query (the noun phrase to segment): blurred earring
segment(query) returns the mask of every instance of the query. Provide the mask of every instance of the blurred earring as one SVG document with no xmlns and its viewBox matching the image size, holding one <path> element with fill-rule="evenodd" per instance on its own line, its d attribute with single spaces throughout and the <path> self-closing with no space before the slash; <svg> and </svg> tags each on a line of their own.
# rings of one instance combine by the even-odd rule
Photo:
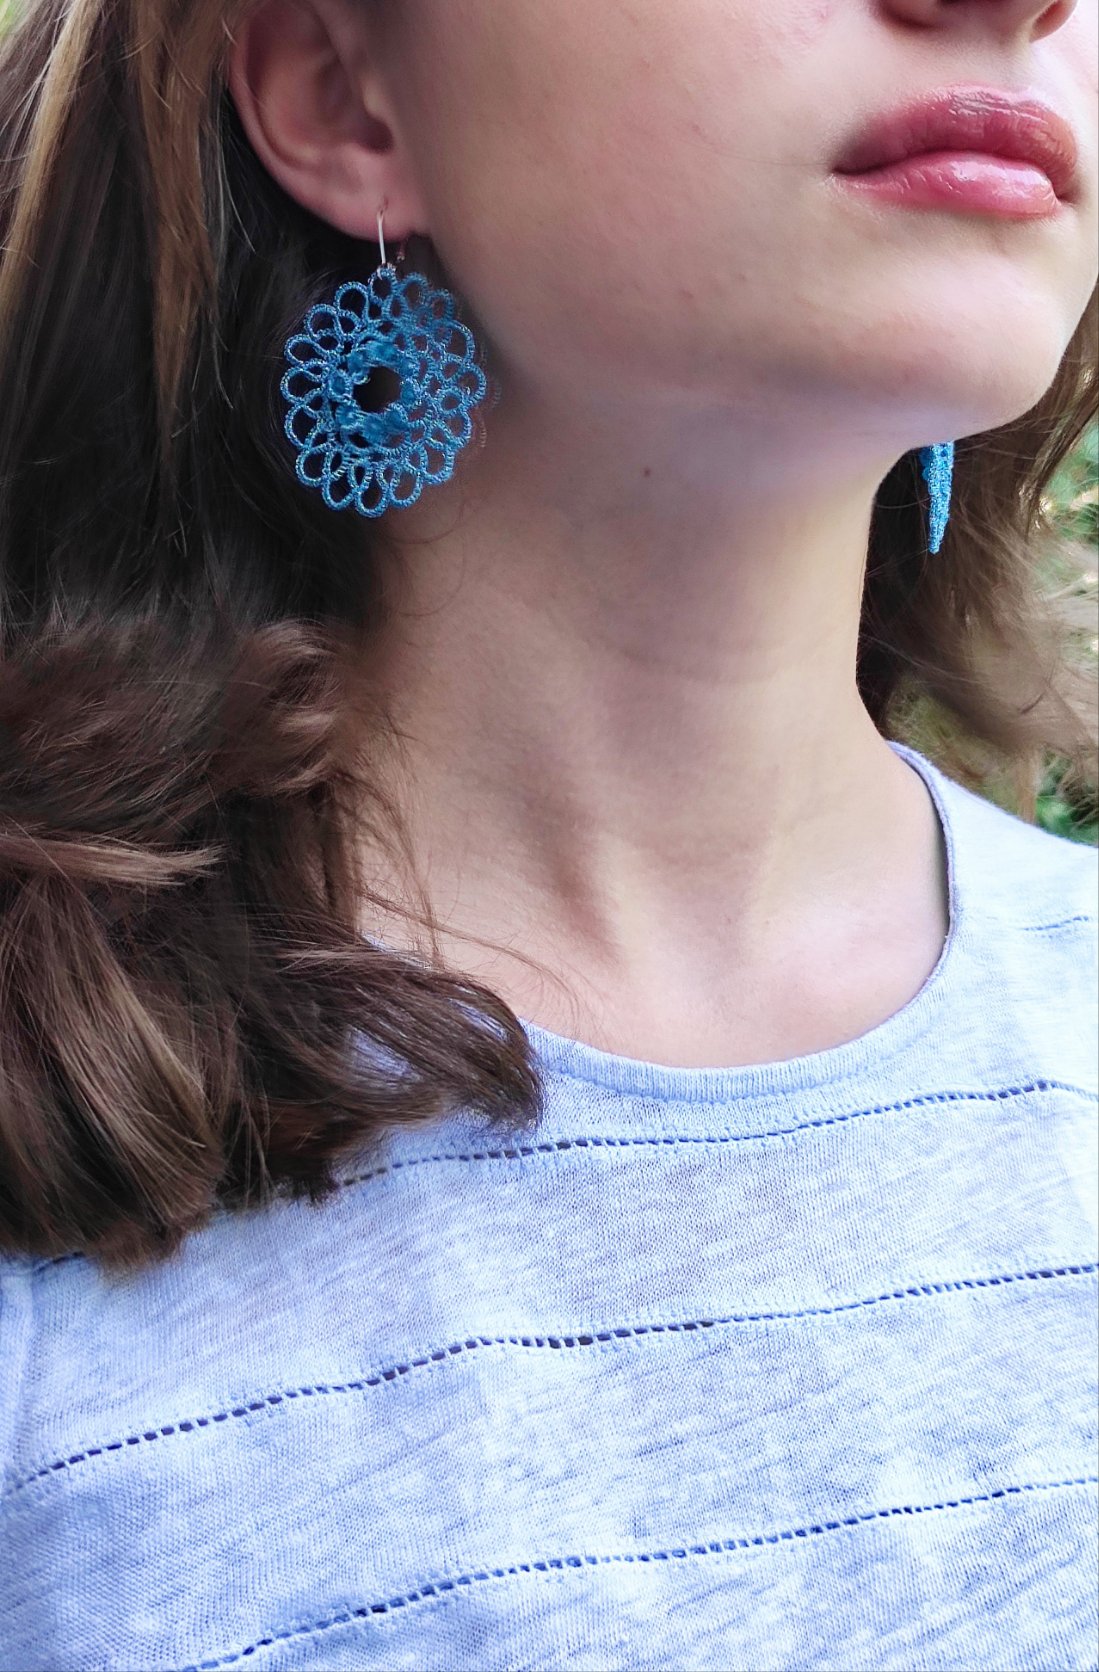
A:
<svg viewBox="0 0 1099 1672">
<path fill-rule="evenodd" d="M 289 366 L 279 386 L 288 406 L 284 429 L 297 451 L 296 474 L 305 485 L 318 488 L 334 511 L 353 505 L 362 516 L 376 517 L 391 507 L 412 506 L 427 484 L 443 483 L 452 476 L 457 455 L 474 433 L 470 412 L 486 395 L 487 381 L 475 358 L 476 345 L 471 331 L 455 317 L 456 299 L 449 290 L 433 288 L 425 275 L 414 272 L 401 277 L 386 259 L 383 223 L 386 201 L 376 213 L 381 262 L 368 281 L 342 284 L 331 301 L 312 306 L 284 349 Z M 398 384 L 392 399 L 374 411 L 361 405 L 356 393 L 377 372 Z"/>
<path fill-rule="evenodd" d="M 939 552 L 949 517 L 955 450 L 955 442 L 949 441 L 919 449 L 919 459 L 922 473 L 929 490 L 929 549 L 933 554 Z"/>
</svg>

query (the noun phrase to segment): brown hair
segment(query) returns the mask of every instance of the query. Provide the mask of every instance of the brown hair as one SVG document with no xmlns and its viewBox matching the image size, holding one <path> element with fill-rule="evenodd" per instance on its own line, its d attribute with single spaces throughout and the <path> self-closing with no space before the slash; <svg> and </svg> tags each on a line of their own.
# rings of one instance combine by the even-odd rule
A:
<svg viewBox="0 0 1099 1672">
<path fill-rule="evenodd" d="M 0 46 L 0 935 L 0 1248 L 50 1257 L 76 1250 L 122 1270 L 170 1253 L 217 1208 L 242 1209 L 286 1193 L 321 1200 L 334 1186 L 333 1165 L 389 1130 L 463 1104 L 513 1128 L 538 1118 L 543 1089 L 521 1024 L 498 995 L 427 959 L 372 946 L 356 928 L 366 898 L 435 929 L 430 913 L 370 894 L 357 856 L 369 841 L 401 849 L 400 810 L 372 779 L 368 751 L 386 738 L 387 714 L 370 710 L 366 746 L 351 676 L 392 607 L 383 564 L 353 513 L 338 517 L 295 480 L 276 402 L 284 341 L 308 305 L 363 269 L 363 248 L 299 208 L 257 162 L 225 88 L 225 50 L 235 18 L 223 0 L 31 0 Z M 865 705 L 883 733 L 895 735 L 916 694 L 1031 773 L 1045 748 L 1089 764 L 1094 736 L 1064 691 L 1068 663 L 1034 577 L 1044 487 L 1095 409 L 1095 298 L 1047 395 L 1019 422 L 958 444 L 953 513 L 942 552 L 927 559 L 925 493 L 912 452 L 883 481 L 873 515 L 857 673 Z"/>
</svg>

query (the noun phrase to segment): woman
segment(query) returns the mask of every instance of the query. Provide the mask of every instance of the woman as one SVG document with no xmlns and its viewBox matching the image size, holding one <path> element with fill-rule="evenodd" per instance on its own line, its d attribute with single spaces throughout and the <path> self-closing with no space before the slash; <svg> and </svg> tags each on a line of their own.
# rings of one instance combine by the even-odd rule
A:
<svg viewBox="0 0 1099 1672">
<path fill-rule="evenodd" d="M 30 0 L 3 48 L 3 142 L 0 1164 L 0 1664 L 20 1668 L 1082 1668 L 1095 1665 L 1095 853 L 987 800 L 903 736 L 916 699 L 1031 783 L 1047 747 L 1086 767 L 1094 745 L 1034 580 L 1044 487 L 1094 410 L 1097 157 L 1095 7 L 1038 0 L 602 0 L 254 0 Z"/>
</svg>

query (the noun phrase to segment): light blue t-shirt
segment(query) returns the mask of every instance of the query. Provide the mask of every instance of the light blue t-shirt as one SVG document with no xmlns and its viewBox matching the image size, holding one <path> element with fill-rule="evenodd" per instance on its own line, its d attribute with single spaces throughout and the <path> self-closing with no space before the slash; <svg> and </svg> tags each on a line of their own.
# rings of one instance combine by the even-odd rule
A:
<svg viewBox="0 0 1099 1672">
<path fill-rule="evenodd" d="M 762 1065 L 689 1069 L 624 1058 L 527 1024 L 550 1078 L 547 1113 L 537 1131 L 514 1142 L 464 1113 L 392 1140 L 381 1155 L 345 1168 L 333 1199 L 216 1218 L 169 1265 L 115 1280 L 81 1257 L 0 1261 L 0 1667 L 25 1671 L 411 1668 L 449 1672 L 785 1669 L 1083 1672 L 1099 1663 L 1097 1605 L 1097 852 L 1027 825 L 893 743 L 933 792 L 947 846 L 951 927 L 937 967 L 911 1002 L 864 1036 L 816 1053 Z"/>
</svg>

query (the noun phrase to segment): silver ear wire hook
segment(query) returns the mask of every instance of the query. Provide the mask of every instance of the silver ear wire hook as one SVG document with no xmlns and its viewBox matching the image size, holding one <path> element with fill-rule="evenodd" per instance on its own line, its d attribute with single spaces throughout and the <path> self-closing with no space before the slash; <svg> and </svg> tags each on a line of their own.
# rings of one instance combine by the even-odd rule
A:
<svg viewBox="0 0 1099 1672">
<path fill-rule="evenodd" d="M 378 243 L 380 247 L 381 267 L 391 266 L 391 270 L 395 273 L 396 267 L 386 262 L 386 254 L 383 225 L 385 212 L 388 206 L 388 200 L 384 197 L 377 212 Z M 404 259 L 408 236 L 401 240 L 395 262 L 400 262 Z"/>
</svg>

